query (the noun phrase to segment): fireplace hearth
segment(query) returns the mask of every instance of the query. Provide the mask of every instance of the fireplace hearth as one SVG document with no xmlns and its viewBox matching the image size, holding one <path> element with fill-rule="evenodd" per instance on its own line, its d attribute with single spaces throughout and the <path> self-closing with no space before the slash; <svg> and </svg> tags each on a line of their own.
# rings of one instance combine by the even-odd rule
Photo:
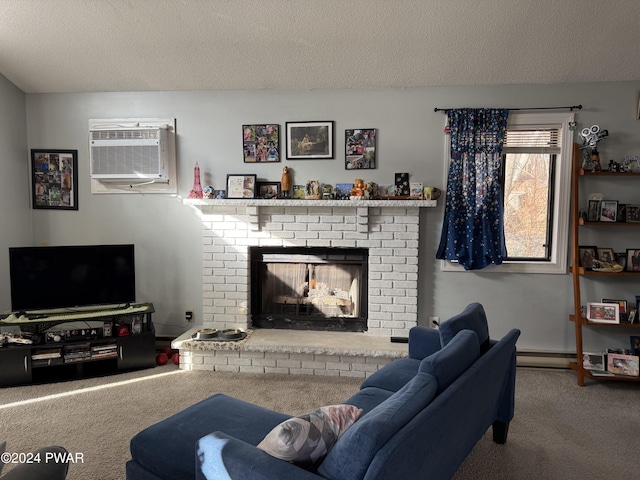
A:
<svg viewBox="0 0 640 480">
<path fill-rule="evenodd" d="M 367 330 L 368 249 L 360 248 L 296 247 L 250 247 L 249 252 L 251 267 L 251 323 L 254 328 L 263 328 L 362 332 Z"/>
</svg>

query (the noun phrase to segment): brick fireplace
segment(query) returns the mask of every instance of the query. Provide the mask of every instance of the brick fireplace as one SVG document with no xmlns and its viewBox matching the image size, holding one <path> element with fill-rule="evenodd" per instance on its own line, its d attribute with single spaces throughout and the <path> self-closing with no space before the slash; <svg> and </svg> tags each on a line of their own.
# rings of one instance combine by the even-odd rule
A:
<svg viewBox="0 0 640 480">
<path fill-rule="evenodd" d="M 203 327 L 220 329 L 234 328 L 251 329 L 251 296 L 250 247 L 332 247 L 368 249 L 368 305 L 367 334 L 375 336 L 406 336 L 409 329 L 417 323 L 419 227 L 420 207 L 435 207 L 435 201 L 405 200 L 385 201 L 236 200 L 184 200 L 199 210 L 203 225 L 202 235 Z"/>
</svg>

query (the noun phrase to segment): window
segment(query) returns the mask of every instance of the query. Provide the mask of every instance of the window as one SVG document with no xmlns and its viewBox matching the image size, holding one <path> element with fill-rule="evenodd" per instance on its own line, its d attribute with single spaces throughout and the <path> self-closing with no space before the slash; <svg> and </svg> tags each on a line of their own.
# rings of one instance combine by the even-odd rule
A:
<svg viewBox="0 0 640 480">
<path fill-rule="evenodd" d="M 510 112 L 503 152 L 503 183 L 505 238 L 508 256 L 503 264 L 489 266 L 481 271 L 565 274 L 567 270 L 571 168 L 573 134 L 568 125 L 574 121 L 574 113 L 536 113 Z M 443 271 L 465 271 L 453 262 L 443 261 Z M 445 152 L 448 158 L 449 150 L 448 145 Z"/>
</svg>

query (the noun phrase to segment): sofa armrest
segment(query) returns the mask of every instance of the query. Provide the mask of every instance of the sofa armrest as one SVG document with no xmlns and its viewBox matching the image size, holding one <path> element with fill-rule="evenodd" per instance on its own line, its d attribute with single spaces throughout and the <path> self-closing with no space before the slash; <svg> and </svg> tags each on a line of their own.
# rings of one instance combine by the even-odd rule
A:
<svg viewBox="0 0 640 480">
<path fill-rule="evenodd" d="M 288 462 L 274 457 L 250 444 L 218 431 L 201 438 L 196 445 L 196 480 L 280 480 L 288 478 L 299 480 L 314 480 L 323 479 L 320 476 Z"/>
<path fill-rule="evenodd" d="M 415 326 L 409 330 L 409 341 L 408 352 L 409 358 L 421 360 L 441 349 L 440 335 L 438 330 L 422 326 Z"/>
</svg>

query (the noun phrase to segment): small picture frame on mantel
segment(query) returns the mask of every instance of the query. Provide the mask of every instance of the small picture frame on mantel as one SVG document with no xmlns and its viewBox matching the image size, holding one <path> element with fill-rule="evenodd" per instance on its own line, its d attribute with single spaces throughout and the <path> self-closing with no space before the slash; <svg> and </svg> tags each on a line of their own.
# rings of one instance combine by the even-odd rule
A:
<svg viewBox="0 0 640 480">
<path fill-rule="evenodd" d="M 227 199 L 251 199 L 255 198 L 256 181 L 257 175 L 253 174 L 227 174 Z"/>
</svg>

